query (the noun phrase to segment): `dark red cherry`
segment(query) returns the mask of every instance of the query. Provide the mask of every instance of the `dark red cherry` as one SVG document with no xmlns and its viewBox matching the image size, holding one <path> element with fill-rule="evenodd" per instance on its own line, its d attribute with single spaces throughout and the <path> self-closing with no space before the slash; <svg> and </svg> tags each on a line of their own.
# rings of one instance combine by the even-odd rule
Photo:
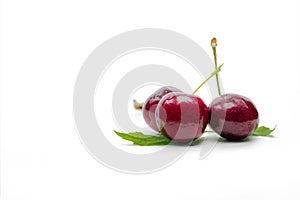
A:
<svg viewBox="0 0 300 200">
<path fill-rule="evenodd" d="M 181 90 L 171 86 L 166 86 L 161 88 L 148 97 L 148 98 L 144 104 L 144 105 L 142 109 L 143 116 L 145 121 L 150 127 L 156 131 L 160 131 L 159 130 L 156 123 L 155 114 L 156 109 L 159 102 L 163 96 L 171 92 L 181 92 Z"/>
<path fill-rule="evenodd" d="M 167 137 L 173 140 L 178 141 L 190 141 L 199 137 L 203 134 L 208 122 L 208 108 L 205 104 L 200 97 L 194 95 L 177 92 L 173 92 L 164 96 L 159 103 L 156 112 L 157 123 L 161 132 Z"/>
<path fill-rule="evenodd" d="M 234 140 L 239 140 L 243 139 L 252 134 L 259 122 L 259 117 L 258 112 L 255 106 L 249 98 L 240 95 L 234 94 L 225 94 L 213 100 L 209 107 L 210 107 L 210 119 L 209 124 L 211 128 L 224 138 Z"/>
</svg>

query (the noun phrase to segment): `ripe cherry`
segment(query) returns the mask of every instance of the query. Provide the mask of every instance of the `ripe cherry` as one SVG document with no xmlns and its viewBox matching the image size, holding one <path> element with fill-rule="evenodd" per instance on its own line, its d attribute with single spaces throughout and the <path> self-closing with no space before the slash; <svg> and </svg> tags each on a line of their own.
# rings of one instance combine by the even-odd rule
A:
<svg viewBox="0 0 300 200">
<path fill-rule="evenodd" d="M 216 74 L 216 78 L 218 89 L 219 97 L 213 100 L 213 101 L 210 105 L 210 118 L 209 123 L 211 128 L 224 138 L 234 140 L 240 140 L 245 138 L 253 133 L 258 124 L 259 120 L 258 116 L 258 112 L 255 106 L 249 98 L 240 95 L 234 94 L 227 94 L 221 95 L 221 92 L 219 83 L 218 74 Z M 217 68 L 217 55 L 216 51 L 217 43 L 216 37 L 211 40 L 211 45 L 213 52 L 214 58 L 215 68 Z"/>
<path fill-rule="evenodd" d="M 224 138 L 234 140 L 239 140 L 243 139 L 252 134 L 259 122 L 259 117 L 258 112 L 255 106 L 249 98 L 240 95 L 234 94 L 225 94 L 213 100 L 209 107 L 210 107 L 210 117 L 209 124 L 212 129 Z"/>
<path fill-rule="evenodd" d="M 170 139 L 177 141 L 190 141 L 199 137 L 203 134 L 208 122 L 208 109 L 207 107 L 200 97 L 191 94 L 187 94 L 179 92 L 173 92 L 164 96 L 159 103 L 157 107 L 156 114 L 158 122 L 159 129 L 164 135 Z"/>
</svg>

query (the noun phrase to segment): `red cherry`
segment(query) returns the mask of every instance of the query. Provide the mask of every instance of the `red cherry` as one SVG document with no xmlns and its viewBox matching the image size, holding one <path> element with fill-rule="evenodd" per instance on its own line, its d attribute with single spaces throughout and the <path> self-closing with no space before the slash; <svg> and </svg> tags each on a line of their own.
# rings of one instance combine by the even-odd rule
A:
<svg viewBox="0 0 300 200">
<path fill-rule="evenodd" d="M 173 140 L 178 141 L 190 141 L 199 137 L 203 134 L 208 122 L 208 109 L 207 107 L 200 97 L 194 95 L 177 92 L 173 92 L 164 96 L 159 103 L 157 109 L 156 114 L 160 131 L 167 137 Z"/>
<path fill-rule="evenodd" d="M 209 107 L 210 107 L 210 119 L 209 124 L 211 128 L 224 138 L 234 140 L 239 140 L 243 139 L 252 134 L 259 122 L 259 117 L 258 112 L 255 106 L 249 98 L 240 95 L 234 94 L 225 94 L 213 100 Z"/>
</svg>

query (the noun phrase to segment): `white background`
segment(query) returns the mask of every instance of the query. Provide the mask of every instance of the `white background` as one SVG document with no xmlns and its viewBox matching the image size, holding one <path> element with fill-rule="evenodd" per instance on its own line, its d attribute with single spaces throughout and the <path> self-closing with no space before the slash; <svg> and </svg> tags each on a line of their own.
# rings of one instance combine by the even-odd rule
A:
<svg viewBox="0 0 300 200">
<path fill-rule="evenodd" d="M 300 40 L 300 6 L 299 1 L 158 1 L 67 1 L 1 0 L 1 7 L 1 189 L 1 199 L 131 199 L 192 199 L 299 199 L 300 169 L 299 159 L 300 145 L 299 121 L 300 81 Z M 218 53 L 220 62 L 225 62 L 221 75 L 225 90 L 250 97 L 258 107 L 262 124 L 269 126 L 278 125 L 273 137 L 254 138 L 244 143 L 232 143 L 220 142 L 209 156 L 202 160 L 198 159 L 198 147 L 194 147 L 177 162 L 164 170 L 146 175 L 130 175 L 116 172 L 103 166 L 91 157 L 82 145 L 75 129 L 72 112 L 72 95 L 76 78 L 82 64 L 88 55 L 100 44 L 114 35 L 134 29 L 147 27 L 169 29 L 184 34 L 198 43 L 210 54 L 209 41 L 214 36 L 219 39 Z"/>
</svg>

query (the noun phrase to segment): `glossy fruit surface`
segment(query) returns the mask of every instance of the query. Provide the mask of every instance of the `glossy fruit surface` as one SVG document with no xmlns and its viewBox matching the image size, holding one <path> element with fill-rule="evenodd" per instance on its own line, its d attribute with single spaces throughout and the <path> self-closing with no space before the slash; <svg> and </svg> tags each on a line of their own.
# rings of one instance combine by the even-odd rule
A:
<svg viewBox="0 0 300 200">
<path fill-rule="evenodd" d="M 190 141 L 199 137 L 203 134 L 208 122 L 208 108 L 205 104 L 200 97 L 194 95 L 178 92 L 170 93 L 164 96 L 159 103 L 156 112 L 158 123 L 157 123 L 161 132 L 170 139 L 177 141 Z"/>
<path fill-rule="evenodd" d="M 249 98 L 240 95 L 234 94 L 225 94 L 213 100 L 209 107 L 210 109 L 210 117 L 209 124 L 211 128 L 224 138 L 234 140 L 239 140 L 243 139 L 252 134 L 259 122 L 259 117 L 258 112 L 255 106 Z"/>
<path fill-rule="evenodd" d="M 155 112 L 158 104 L 162 97 L 171 92 L 181 92 L 181 90 L 171 86 L 165 86 L 156 91 L 151 95 L 149 96 L 144 105 L 142 109 L 143 116 L 145 121 L 150 127 L 156 131 L 160 131 L 159 130 L 156 123 Z"/>
</svg>

